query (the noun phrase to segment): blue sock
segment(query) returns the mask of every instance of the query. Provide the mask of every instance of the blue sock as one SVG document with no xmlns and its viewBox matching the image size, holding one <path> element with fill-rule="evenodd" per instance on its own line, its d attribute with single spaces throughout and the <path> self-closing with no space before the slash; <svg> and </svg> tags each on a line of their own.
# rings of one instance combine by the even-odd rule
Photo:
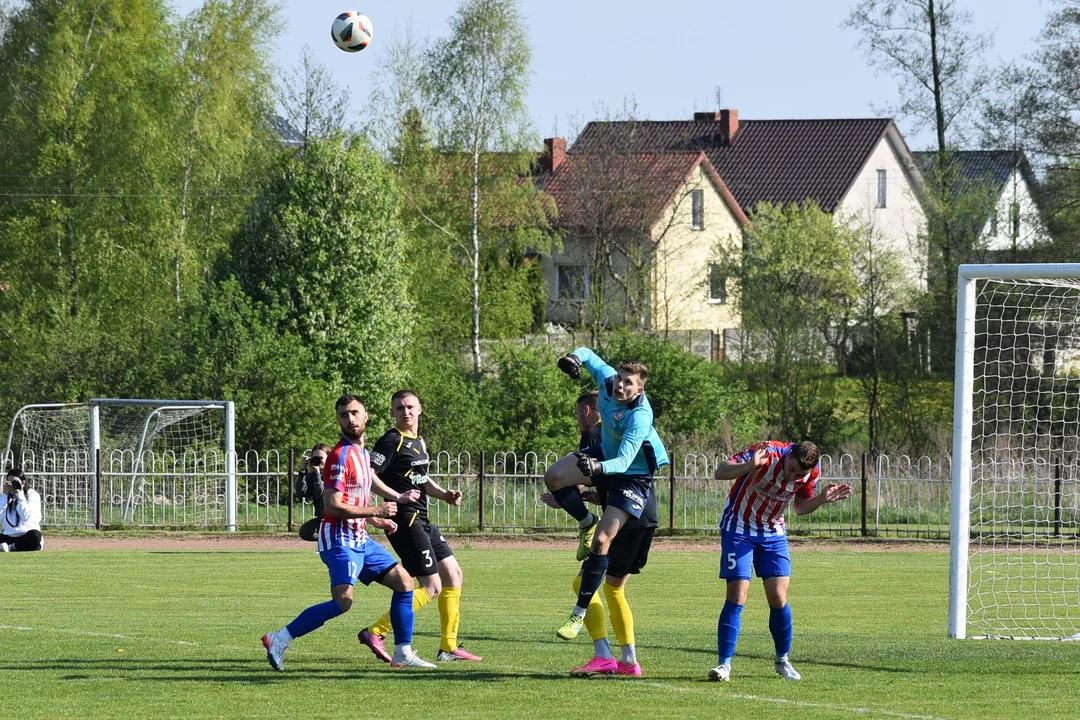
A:
<svg viewBox="0 0 1080 720">
<path fill-rule="evenodd" d="M 336 600 L 331 600 L 312 606 L 306 609 L 292 621 L 286 627 L 291 637 L 295 639 L 316 630 L 329 620 L 343 614 L 342 610 Z"/>
<path fill-rule="evenodd" d="M 564 509 L 573 517 L 580 522 L 588 518 L 589 512 L 581 498 L 581 494 L 577 486 L 570 486 L 553 491 L 552 494 L 563 509 Z"/>
<path fill-rule="evenodd" d="M 783 608 L 770 608 L 769 628 L 773 637 L 777 657 L 787 656 L 791 648 L 793 635 L 793 623 L 790 605 L 786 604 Z"/>
<path fill-rule="evenodd" d="M 718 648 L 719 664 L 731 664 L 740 630 L 742 606 L 726 600 L 718 622 Z"/>
<path fill-rule="evenodd" d="M 607 555 L 597 555 L 590 552 L 582 566 L 582 581 L 578 596 L 578 608 L 587 608 L 593 596 L 597 591 L 602 583 L 607 571 L 609 563 Z"/>
<path fill-rule="evenodd" d="M 395 645 L 403 645 L 410 644 L 413 636 L 414 617 L 413 604 L 413 591 L 393 591 L 390 609 L 390 615 Z"/>
</svg>

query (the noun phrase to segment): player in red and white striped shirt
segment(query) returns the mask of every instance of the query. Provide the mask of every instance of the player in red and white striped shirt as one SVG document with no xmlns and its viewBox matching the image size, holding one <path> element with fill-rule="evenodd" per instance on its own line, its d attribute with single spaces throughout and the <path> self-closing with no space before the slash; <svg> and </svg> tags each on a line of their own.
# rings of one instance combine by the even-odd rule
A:
<svg viewBox="0 0 1080 720">
<path fill-rule="evenodd" d="M 283 655 L 292 640 L 315 630 L 331 619 L 348 611 L 352 607 L 354 584 L 358 581 L 366 585 L 377 581 L 393 590 L 390 612 L 395 641 L 395 652 L 391 662 L 394 667 L 437 667 L 415 655 L 411 647 L 413 631 L 413 580 L 386 549 L 368 537 L 365 526 L 368 520 L 391 535 L 398 527 L 391 518 L 397 513 L 397 503 L 408 503 L 417 499 L 419 492 L 416 488 L 401 494 L 387 486 L 374 474 L 365 445 L 365 433 L 368 416 L 362 400 L 354 395 L 344 395 L 336 402 L 335 411 L 343 436 L 328 456 L 323 472 L 323 515 L 318 532 L 319 554 L 329 572 L 332 599 L 308 608 L 280 631 L 264 635 L 262 640 L 271 668 L 283 671 Z M 370 502 L 371 490 L 389 501 L 375 508 Z"/>
<path fill-rule="evenodd" d="M 715 479 L 735 479 L 721 519 L 721 558 L 720 577 L 727 581 L 726 601 L 718 623 L 718 652 L 720 664 L 710 672 L 710 679 L 721 681 L 730 680 L 731 664 L 739 632 L 741 612 L 747 598 L 752 569 L 762 579 L 770 609 L 769 625 L 776 651 L 775 671 L 785 679 L 798 681 L 801 677 L 788 660 L 792 639 L 792 617 L 787 597 L 791 568 L 783 513 L 790 502 L 797 515 L 808 515 L 824 504 L 843 500 L 851 495 L 851 486 L 844 484 L 827 486 L 821 494 L 814 494 L 819 474 L 817 446 L 807 440 L 798 444 L 768 441 L 757 444 L 719 464 L 714 473 Z"/>
</svg>

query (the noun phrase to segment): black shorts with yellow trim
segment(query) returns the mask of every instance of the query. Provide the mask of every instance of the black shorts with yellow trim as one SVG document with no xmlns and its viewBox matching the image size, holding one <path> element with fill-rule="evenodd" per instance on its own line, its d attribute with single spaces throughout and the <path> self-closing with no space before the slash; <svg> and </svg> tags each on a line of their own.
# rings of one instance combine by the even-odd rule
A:
<svg viewBox="0 0 1080 720">
<path fill-rule="evenodd" d="M 398 524 L 397 530 L 387 538 L 401 560 L 401 564 L 411 576 L 418 577 L 438 574 L 438 563 L 454 554 L 438 527 L 431 523 L 429 519 L 420 515 L 419 511 L 409 508 L 405 513 L 399 514 L 395 520 Z"/>
<path fill-rule="evenodd" d="M 608 555 L 609 564 L 605 575 L 615 578 L 622 578 L 629 574 L 638 574 L 647 563 L 655 530 L 654 527 L 622 528 L 610 544 Z"/>
</svg>

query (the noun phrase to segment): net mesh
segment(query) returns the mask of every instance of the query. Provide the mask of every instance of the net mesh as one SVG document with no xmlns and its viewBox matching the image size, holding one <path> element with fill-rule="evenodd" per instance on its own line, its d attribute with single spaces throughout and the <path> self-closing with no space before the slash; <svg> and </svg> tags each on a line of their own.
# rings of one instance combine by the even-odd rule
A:
<svg viewBox="0 0 1080 720">
<path fill-rule="evenodd" d="M 224 515 L 226 467 L 223 411 L 220 406 L 114 405 L 99 403 L 99 430 L 102 464 L 102 520 L 104 524 L 160 524 L 181 509 L 186 519 L 189 510 L 201 506 L 203 515 Z M 83 404 L 64 407 L 28 408 L 18 415 L 6 465 L 22 467 L 42 495 L 44 523 L 56 525 L 90 525 L 95 521 L 93 456 L 90 425 L 91 405 Z"/>
<path fill-rule="evenodd" d="M 1080 372 L 1080 280 L 981 280 L 977 294 L 973 394 L 968 611 L 968 623 L 976 636 L 1020 638 L 1080 638 L 1080 538 L 1078 534 L 1078 464 Z"/>
</svg>

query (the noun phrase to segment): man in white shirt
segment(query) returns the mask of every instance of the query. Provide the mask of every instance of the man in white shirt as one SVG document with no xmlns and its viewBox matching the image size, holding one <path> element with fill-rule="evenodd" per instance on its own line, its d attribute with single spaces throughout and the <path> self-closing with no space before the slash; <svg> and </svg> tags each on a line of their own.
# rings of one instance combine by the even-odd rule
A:
<svg viewBox="0 0 1080 720">
<path fill-rule="evenodd" d="M 22 469 L 14 468 L 7 473 L 4 483 L 4 493 L 0 495 L 0 552 L 25 551 L 34 551 L 43 549 L 41 499 L 39 493 L 29 487 Z"/>
</svg>

